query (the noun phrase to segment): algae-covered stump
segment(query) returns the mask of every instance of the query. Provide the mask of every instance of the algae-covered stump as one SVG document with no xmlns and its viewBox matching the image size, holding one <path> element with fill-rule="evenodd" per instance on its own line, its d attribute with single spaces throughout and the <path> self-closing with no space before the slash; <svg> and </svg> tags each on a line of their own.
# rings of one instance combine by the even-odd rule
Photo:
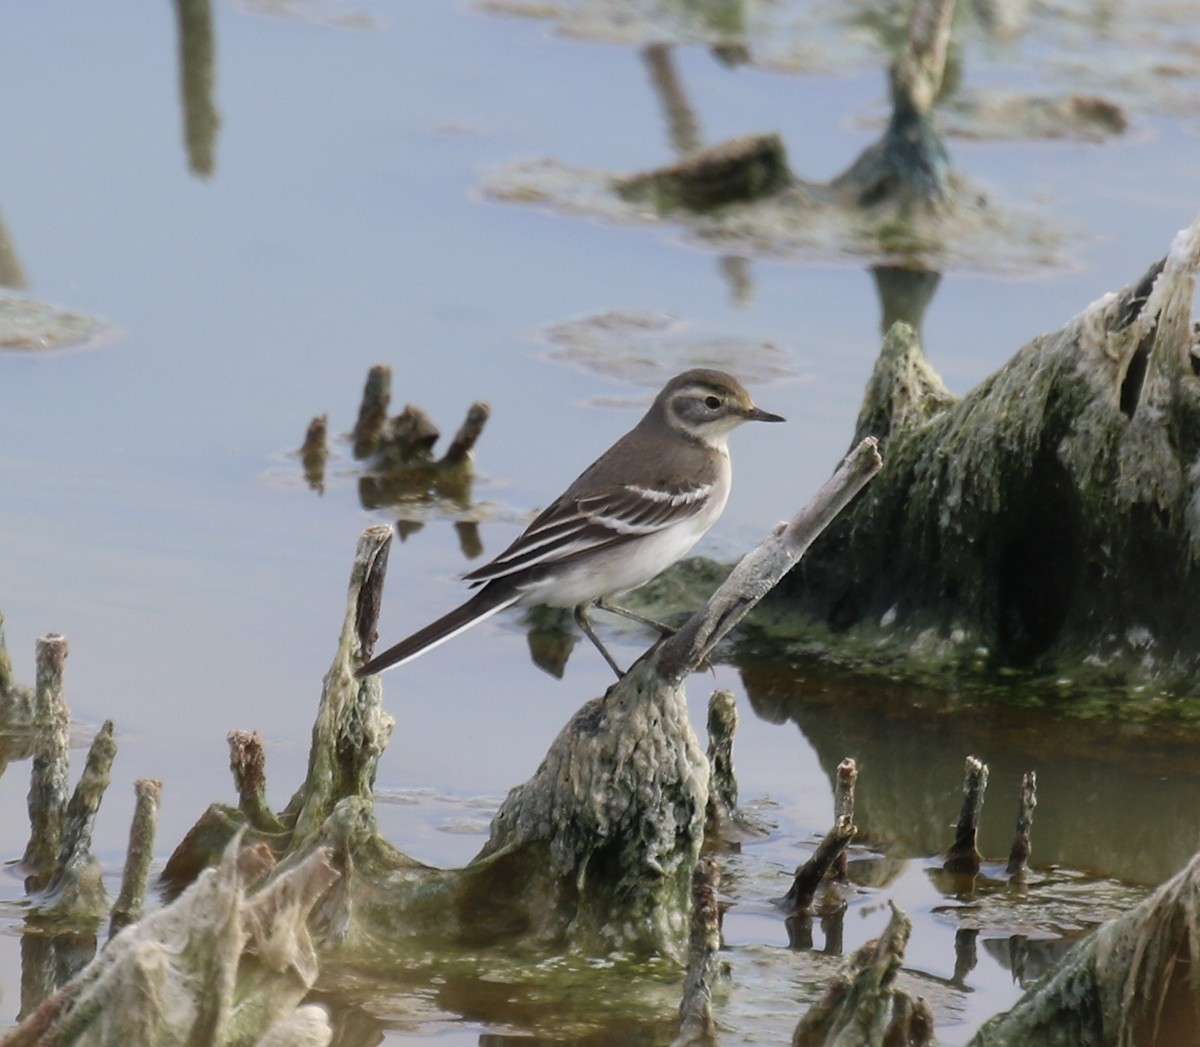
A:
<svg viewBox="0 0 1200 1047">
<path fill-rule="evenodd" d="M 856 436 L 876 435 L 889 464 L 864 497 L 834 524 L 767 602 L 758 622 L 778 635 L 827 646 L 836 658 L 851 665 L 906 667 L 913 671 L 1021 669 L 1078 681 L 1154 683 L 1187 691 L 1200 673 L 1200 569 L 1200 392 L 1190 311 L 1200 243 L 1200 221 L 1179 235 L 1169 254 L 1121 292 L 1104 296 L 1060 330 L 1034 339 L 998 371 L 961 399 L 951 396 L 927 363 L 912 329 L 898 323 L 887 336 L 861 411 Z"/>
</svg>

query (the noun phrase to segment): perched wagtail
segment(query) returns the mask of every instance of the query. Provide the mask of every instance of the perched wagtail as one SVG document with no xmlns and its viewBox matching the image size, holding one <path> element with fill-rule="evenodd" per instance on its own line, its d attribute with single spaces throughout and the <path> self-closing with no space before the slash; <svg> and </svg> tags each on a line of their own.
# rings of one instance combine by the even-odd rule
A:
<svg viewBox="0 0 1200 1047">
<path fill-rule="evenodd" d="M 594 606 L 670 631 L 606 600 L 643 585 L 686 554 L 720 517 L 730 492 L 731 471 L 727 440 L 733 429 L 747 421 L 783 422 L 781 417 L 758 408 L 738 380 L 717 370 L 692 369 L 668 381 L 640 422 L 589 467 L 495 560 L 463 576 L 479 591 L 464 604 L 368 661 L 354 674 L 360 678 L 407 662 L 512 605 L 573 607 L 576 621 L 620 678 L 622 671 L 594 632 L 587 611 Z"/>
</svg>

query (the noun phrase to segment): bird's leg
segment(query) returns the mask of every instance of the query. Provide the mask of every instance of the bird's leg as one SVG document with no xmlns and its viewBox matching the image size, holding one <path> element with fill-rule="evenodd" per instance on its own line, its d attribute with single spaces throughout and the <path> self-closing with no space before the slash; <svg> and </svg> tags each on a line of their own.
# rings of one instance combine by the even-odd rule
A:
<svg viewBox="0 0 1200 1047">
<path fill-rule="evenodd" d="M 580 628 L 591 641 L 614 671 L 619 680 L 623 677 L 624 673 L 607 650 L 593 629 L 588 614 L 588 604 L 582 604 L 575 607 L 574 612 L 575 619 Z"/>
<path fill-rule="evenodd" d="M 606 599 L 602 597 L 595 601 L 595 606 L 602 610 L 622 616 L 656 630 L 664 637 L 674 635 L 677 630 L 669 626 L 625 608 L 608 603 Z"/>
</svg>

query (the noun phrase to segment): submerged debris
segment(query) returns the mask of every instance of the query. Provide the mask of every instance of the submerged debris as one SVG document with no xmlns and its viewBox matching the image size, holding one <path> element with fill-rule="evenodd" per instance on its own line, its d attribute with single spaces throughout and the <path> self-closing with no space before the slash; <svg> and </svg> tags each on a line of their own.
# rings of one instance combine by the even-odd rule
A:
<svg viewBox="0 0 1200 1047">
<path fill-rule="evenodd" d="M 312 419 L 306 431 L 305 438 L 299 452 L 307 486 L 319 494 L 324 493 L 325 485 L 324 472 L 328 455 L 327 440 L 327 415 L 323 414 Z"/>
<path fill-rule="evenodd" d="M 350 437 L 354 458 L 364 463 L 358 479 L 359 500 L 366 509 L 403 509 L 397 526 L 402 538 L 418 529 L 431 509 L 455 517 L 465 556 L 477 555 L 480 547 L 473 514 L 472 490 L 474 475 L 471 453 L 491 413 L 486 403 L 474 402 L 443 456 L 436 458 L 433 449 L 441 433 L 425 411 L 411 404 L 393 418 L 388 415 L 391 399 L 392 368 L 376 364 L 368 372 L 355 425 Z M 300 454 L 308 486 L 322 494 L 328 452 L 326 446 L 327 419 L 323 414 L 311 422 Z"/>
<path fill-rule="evenodd" d="M 908 1047 L 935 1047 L 933 1014 L 927 1002 L 919 997 L 914 998 L 894 984 L 911 931 L 911 921 L 893 905 L 891 919 L 883 935 L 857 950 L 831 985 L 823 999 L 811 1007 L 798 1024 L 792 1039 L 792 1047 L 868 1047 L 879 1044 L 902 1044 Z"/>
<path fill-rule="evenodd" d="M 783 144 L 777 133 L 740 136 L 708 149 L 698 150 L 669 166 L 614 180 L 614 189 L 621 197 L 632 202 L 645 202 L 664 213 L 680 208 L 696 211 L 706 211 L 732 202 L 756 200 L 779 192 L 792 182 Z"/>
<path fill-rule="evenodd" d="M 1181 872 L 1124 915 L 1110 921 L 1071 950 L 1050 975 L 1040 980 L 1011 1010 L 988 1021 L 970 1043 L 972 1047 L 1001 1047 L 1032 1043 L 1054 1047 L 1091 1043 L 1152 1047 L 1194 1043 L 1200 1024 L 1200 980 L 1197 976 L 1197 958 L 1200 954 L 1200 858 L 1198 854 Z"/>
<path fill-rule="evenodd" d="M 921 0 L 912 7 L 907 33 L 890 65 L 892 113 L 884 134 L 827 184 L 806 179 L 790 170 L 778 133 L 748 134 L 702 148 L 664 49 L 652 50 L 653 83 L 663 96 L 675 143 L 685 153 L 676 162 L 648 171 L 618 176 L 574 169 L 547 159 L 513 166 L 490 177 L 488 190 L 499 199 L 547 203 L 563 209 L 604 215 L 616 221 L 672 220 L 723 251 L 769 255 L 868 256 L 886 264 L 941 269 L 959 264 L 1027 270 L 1051 262 L 1060 238 L 1045 215 L 1033 220 L 994 208 L 981 190 L 955 172 L 931 116 L 945 73 L 954 0 Z"/>
<path fill-rule="evenodd" d="M 31 299 L 0 295 L 0 350 L 12 350 L 38 352 L 93 344 L 112 331 L 101 320 L 79 313 L 60 309 Z"/>
</svg>

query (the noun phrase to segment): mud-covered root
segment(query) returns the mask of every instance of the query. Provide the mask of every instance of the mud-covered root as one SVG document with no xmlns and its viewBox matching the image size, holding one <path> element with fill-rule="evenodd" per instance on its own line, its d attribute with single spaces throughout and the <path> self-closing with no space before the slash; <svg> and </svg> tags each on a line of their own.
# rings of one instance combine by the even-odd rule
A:
<svg viewBox="0 0 1200 1047">
<path fill-rule="evenodd" d="M 94 738 L 88 752 L 84 768 L 65 810 L 59 853 L 45 885 L 31 901 L 31 913 L 39 920 L 51 920 L 57 923 L 93 925 L 103 918 L 107 909 L 107 896 L 103 885 L 101 864 L 91 851 L 92 833 L 97 813 L 110 780 L 111 766 L 116 754 L 113 722 L 106 721 Z"/>
<path fill-rule="evenodd" d="M 892 904 L 892 916 L 881 938 L 866 943 L 855 952 L 832 981 L 823 998 L 811 1007 L 798 1024 L 792 1039 L 792 1047 L 877 1047 L 882 1044 L 902 1044 L 906 1047 L 935 1047 L 933 1013 L 928 1003 L 895 985 L 911 930 L 911 920 Z"/>
<path fill-rule="evenodd" d="M 159 807 L 163 782 L 155 779 L 140 779 L 135 782 L 135 805 L 120 891 L 110 913 L 109 934 L 110 939 L 126 926 L 138 921 L 143 915 L 151 861 L 153 857 Z"/>
<path fill-rule="evenodd" d="M 440 464 L 447 466 L 461 465 L 467 461 L 490 415 L 490 407 L 482 401 L 477 401 L 471 405 L 463 422 L 440 460 Z"/>
<path fill-rule="evenodd" d="M 693 875 L 692 900 L 687 966 L 680 1010 L 680 1030 L 671 1047 L 713 1047 L 717 1044 L 715 1023 L 712 1012 L 712 993 L 721 941 L 721 916 L 718 897 L 720 882 L 719 866 L 716 857 L 709 856 L 698 859 Z"/>
<path fill-rule="evenodd" d="M 359 538 L 350 574 L 344 618 L 332 664 L 324 679 L 313 732 L 306 778 L 283 812 L 277 815 L 267 805 L 264 755 L 259 738 L 251 732 L 235 731 L 230 735 L 231 767 L 239 795 L 239 808 L 213 803 L 174 849 L 160 878 L 170 897 L 181 891 L 205 868 L 216 862 L 234 836 L 248 827 L 247 841 L 267 843 L 277 857 L 296 851 L 316 832 L 342 799 L 350 798 L 372 799 L 376 765 L 390 737 L 395 721 L 383 710 L 381 689 L 377 676 L 360 681 L 354 678 L 354 670 L 366 661 L 376 639 L 381 596 L 392 532 L 388 526 L 368 527 Z"/>
<path fill-rule="evenodd" d="M 34 739 L 28 809 L 31 834 L 20 864 L 27 874 L 26 890 L 40 890 L 50 880 L 59 854 L 68 799 L 69 737 L 70 717 L 64 694 L 64 666 L 68 651 L 66 639 L 57 633 L 38 638 L 36 649 L 36 682 L 33 699 L 31 727 Z"/>
<path fill-rule="evenodd" d="M 743 135 L 708 148 L 696 150 L 673 164 L 614 180 L 615 191 L 626 200 L 643 202 L 664 213 L 680 208 L 704 212 L 730 203 L 751 201 L 775 194 L 792 182 L 783 141 L 777 133 Z"/>
<path fill-rule="evenodd" d="M 493 820 L 488 844 L 464 873 L 476 896 L 482 890 L 491 900 L 491 908 L 529 937 L 562 941 L 586 952 L 621 950 L 672 957 L 683 956 L 693 868 L 702 846 L 710 777 L 709 764 L 691 728 L 682 681 L 703 664 L 715 646 L 803 554 L 816 536 L 875 475 L 881 464 L 873 440 L 857 446 L 805 508 L 748 554 L 705 605 L 675 633 L 652 648 L 602 697 L 586 703 L 560 732 L 533 778 L 510 792 Z"/>
<path fill-rule="evenodd" d="M 810 858 L 796 870 L 791 887 L 779 903 L 790 915 L 810 912 L 817 891 L 826 878 L 837 873 L 838 863 L 857 831 L 851 816 L 841 815 L 822 840 Z"/>
<path fill-rule="evenodd" d="M 1037 337 L 962 399 L 952 398 L 929 368 L 913 330 L 898 324 L 889 335 L 864 399 L 858 430 L 879 436 L 890 464 L 875 484 L 771 598 L 779 633 L 821 642 L 842 663 L 993 677 L 997 669 L 1023 671 L 1059 697 L 1094 684 L 1113 694 L 1113 682 L 1127 684 L 1129 701 L 1142 710 L 1140 686 L 1150 681 L 1165 691 L 1187 694 L 1200 673 L 1200 620 L 1192 611 L 1200 597 L 1200 479 L 1193 436 L 1200 424 L 1200 388 L 1193 362 L 1192 298 L 1200 255 L 1200 219 L 1177 236 L 1168 255 L 1118 293 L 1104 295 L 1060 329 Z"/>
<path fill-rule="evenodd" d="M 840 762 L 836 771 L 834 801 L 834 811 L 835 825 L 845 821 L 853 824 L 855 808 L 855 791 L 858 773 L 856 760 L 846 756 Z M 848 859 L 847 853 L 844 848 L 837 856 L 830 870 L 830 877 L 840 882 L 846 882 Z"/>
<path fill-rule="evenodd" d="M 726 689 L 718 689 L 710 696 L 707 718 L 707 756 L 709 767 L 709 790 L 706 811 L 706 834 L 715 838 L 736 818 L 738 804 L 738 788 L 733 763 L 733 744 L 738 722 L 736 699 L 733 693 Z"/>
<path fill-rule="evenodd" d="M 295 1013 L 317 977 L 316 955 L 305 924 L 313 907 L 338 876 L 327 850 L 318 850 L 253 894 L 274 864 L 269 852 L 263 847 L 242 848 L 237 839 L 231 842 L 220 865 L 206 871 L 176 902 L 125 928 L 89 965 L 0 1040 L 1 1047 L 66 1047 L 77 1043 L 97 1047 L 127 1047 L 131 1044 L 204 1043 L 219 1047 L 255 1043 L 270 1033 L 280 1043 L 279 1022 L 287 1023 L 292 1046 L 328 1043 L 331 1032 L 315 1012 Z"/>
<path fill-rule="evenodd" d="M 351 436 L 354 458 L 362 460 L 375 453 L 383 437 L 391 395 L 391 368 L 385 365 L 375 365 L 370 368 L 365 383 L 358 414 Z"/>
<path fill-rule="evenodd" d="M 1073 1047 L 1085 1043 L 1117 1045 L 1121 1047 L 1169 1047 L 1195 1043 L 1200 1023 L 1200 858 L 1198 854 L 1183 870 L 1130 911 L 1109 922 L 1078 944 L 1010 1010 L 989 1020 L 970 1042 L 970 1047 L 1016 1047 L 1034 1043 L 1046 1047 Z"/>
<path fill-rule="evenodd" d="M 645 659 L 631 668 L 606 696 L 586 703 L 559 733 L 534 777 L 511 791 L 493 819 L 489 841 L 472 866 L 496 872 L 493 893 L 515 909 L 512 918 L 539 935 L 567 936 L 573 947 L 592 953 L 624 949 L 641 955 L 658 953 L 682 958 L 685 946 L 692 871 L 700 851 L 708 793 L 708 764 L 689 722 L 685 694 L 679 685 L 665 685 Z M 512 870 L 525 869 L 524 879 L 513 881 Z"/>
<path fill-rule="evenodd" d="M 330 669 L 325 675 L 312 738 L 306 780 L 280 817 L 293 834 L 290 845 L 293 849 L 313 834 L 341 800 L 350 797 L 372 798 L 377 762 L 388 744 L 395 722 L 382 706 L 382 691 L 378 676 L 357 680 L 353 672 L 368 660 L 377 637 L 379 613 L 392 530 L 384 525 L 366 529 L 359 538 L 351 573 L 341 634 Z"/>
<path fill-rule="evenodd" d="M 230 749 L 230 768 L 239 797 L 239 809 L 251 827 L 264 834 L 278 834 L 286 831 L 284 826 L 270 809 L 266 799 L 266 782 L 265 753 L 260 735 L 253 731 L 233 730 L 227 737 Z"/>
<path fill-rule="evenodd" d="M 28 726 L 32 716 L 31 708 L 33 696 L 31 689 L 18 685 L 14 679 L 11 660 L 7 647 L 4 626 L 4 615 L 0 610 L 0 727 L 9 729 Z"/>
</svg>

